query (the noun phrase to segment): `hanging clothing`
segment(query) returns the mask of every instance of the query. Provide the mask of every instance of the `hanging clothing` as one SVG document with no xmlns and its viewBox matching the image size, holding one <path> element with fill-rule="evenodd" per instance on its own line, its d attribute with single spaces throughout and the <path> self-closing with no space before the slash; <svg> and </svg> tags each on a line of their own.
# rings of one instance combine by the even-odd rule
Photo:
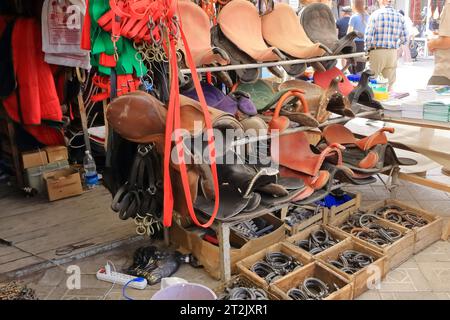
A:
<svg viewBox="0 0 450 320">
<path fill-rule="evenodd" d="M 2 103 L 9 117 L 14 121 L 21 124 L 24 128 L 40 142 L 46 145 L 57 145 L 64 144 L 64 137 L 61 129 L 62 121 L 62 112 L 51 69 L 49 65 L 44 61 L 44 53 L 42 52 L 41 31 L 41 26 L 36 20 L 29 18 L 20 18 L 16 20 L 12 33 L 11 46 L 12 44 L 12 57 L 14 70 L 17 86 L 15 91 L 2 101 Z M 0 75 L 2 77 L 6 75 Z"/>
</svg>

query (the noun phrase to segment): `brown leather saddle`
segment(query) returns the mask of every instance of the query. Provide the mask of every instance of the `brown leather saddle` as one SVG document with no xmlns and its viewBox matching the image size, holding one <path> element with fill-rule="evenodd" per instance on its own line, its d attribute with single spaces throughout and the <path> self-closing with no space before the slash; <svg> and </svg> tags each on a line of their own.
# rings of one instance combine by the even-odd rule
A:
<svg viewBox="0 0 450 320">
<path fill-rule="evenodd" d="M 277 47 L 269 47 L 264 40 L 262 32 L 262 20 L 257 9 L 251 2 L 243 0 L 234 0 L 227 3 L 220 11 L 217 18 L 218 24 L 212 28 L 212 40 L 215 45 L 226 51 L 229 55 L 233 64 L 246 64 L 258 62 L 266 62 L 284 60 L 287 58 Z M 259 69 L 247 69 L 235 71 L 241 81 L 246 83 L 256 81 L 259 76 Z M 305 67 L 303 63 L 299 65 L 285 65 L 283 67 L 288 74 L 292 76 L 297 76 L 304 72 Z M 267 68 L 277 77 L 283 77 L 280 69 L 276 67 Z"/>
<path fill-rule="evenodd" d="M 313 42 L 321 44 L 328 48 L 330 52 L 329 55 L 336 55 L 355 52 L 356 47 L 354 41 L 356 38 L 362 36 L 360 33 L 353 31 L 342 38 L 338 40 L 336 30 L 335 19 L 330 7 L 326 4 L 322 3 L 313 3 L 306 6 L 302 11 L 300 17 L 300 21 L 306 34 Z M 336 60 L 333 61 L 317 63 L 314 66 L 322 71 L 330 69 L 336 65 Z"/>
<path fill-rule="evenodd" d="M 264 39 L 267 43 L 279 49 L 290 59 L 303 59 L 321 56 L 326 52 L 320 43 L 314 43 L 309 39 L 304 31 L 294 10 L 287 4 L 283 3 L 275 4 L 273 10 L 262 16 L 262 31 Z M 293 70 L 286 70 L 288 74 L 293 76 L 300 75 L 307 68 L 306 64 L 288 66 Z"/>
<path fill-rule="evenodd" d="M 341 115 L 351 117 L 355 116 L 351 108 L 348 98 L 340 92 L 338 85 L 340 79 L 334 79 L 330 84 L 329 89 L 322 89 L 321 87 L 306 81 L 300 80 L 290 80 L 283 83 L 279 86 L 279 90 L 292 89 L 298 89 L 303 91 L 311 113 L 316 120 L 320 123 L 325 122 L 329 117 L 331 112 Z"/>
<path fill-rule="evenodd" d="M 187 1 L 180 1 L 178 4 L 178 11 L 186 38 L 189 44 L 189 48 L 196 66 L 209 65 L 225 65 L 230 63 L 230 59 L 227 53 L 222 49 L 218 47 L 212 47 L 211 44 L 210 23 L 209 18 L 205 11 L 193 2 Z M 181 44 L 181 49 L 185 56 L 185 49 Z"/>
<path fill-rule="evenodd" d="M 343 145 L 347 148 L 343 152 L 343 161 L 347 167 L 357 172 L 366 173 L 377 173 L 384 168 L 388 166 L 409 165 L 414 165 L 418 162 L 412 159 L 397 157 L 393 148 L 389 143 L 385 132 L 394 133 L 394 129 L 386 127 L 381 129 L 369 136 L 361 139 L 357 139 L 350 130 L 340 124 L 333 124 L 326 127 L 323 131 L 323 137 L 328 145 L 338 143 Z"/>
</svg>

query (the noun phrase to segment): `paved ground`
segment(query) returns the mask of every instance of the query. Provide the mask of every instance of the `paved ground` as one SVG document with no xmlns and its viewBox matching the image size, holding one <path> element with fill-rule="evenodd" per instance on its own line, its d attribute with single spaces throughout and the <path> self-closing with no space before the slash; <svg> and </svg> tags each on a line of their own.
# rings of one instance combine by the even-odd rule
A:
<svg viewBox="0 0 450 320">
<path fill-rule="evenodd" d="M 413 257 L 396 269 L 389 273 L 379 289 L 366 292 L 359 299 L 450 299 L 450 241 L 439 241 Z M 98 281 L 94 273 L 110 259 L 118 270 L 131 265 L 134 250 L 140 245 L 149 245 L 150 241 L 144 241 L 91 257 L 75 262 L 81 271 L 81 290 L 69 290 L 66 284 L 68 277 L 66 273 L 67 265 L 52 268 L 21 280 L 35 289 L 40 299 L 123 299 L 120 285 L 112 287 L 110 283 Z M 405 201 L 411 205 L 424 208 L 444 217 L 450 220 L 450 194 L 418 186 L 402 181 L 398 191 L 398 199 Z M 432 61 L 423 61 L 412 65 L 404 65 L 399 68 L 396 91 L 404 91 L 425 86 L 431 72 Z M 363 196 L 363 205 L 386 199 L 389 195 L 381 180 L 374 185 L 362 187 L 351 187 L 347 189 L 361 192 Z M 212 288 L 216 287 L 219 283 L 211 278 L 201 269 L 196 269 L 184 264 L 175 275 L 193 282 L 204 284 Z M 128 289 L 127 294 L 136 299 L 149 299 L 160 287 L 156 285 L 143 290 Z M 441 174 L 440 169 L 429 171 L 430 178 L 445 182 L 450 183 L 450 178 Z"/>
</svg>

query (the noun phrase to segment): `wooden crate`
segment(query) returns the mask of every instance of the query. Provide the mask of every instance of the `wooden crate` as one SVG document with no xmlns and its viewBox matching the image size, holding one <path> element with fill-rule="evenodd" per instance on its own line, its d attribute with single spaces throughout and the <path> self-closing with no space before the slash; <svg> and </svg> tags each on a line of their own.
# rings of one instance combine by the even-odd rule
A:
<svg viewBox="0 0 450 320">
<path fill-rule="evenodd" d="M 404 262 L 412 256 L 414 251 L 414 232 L 408 229 L 390 222 L 384 219 L 380 218 L 377 221 L 380 225 L 391 228 L 397 230 L 402 234 L 402 238 L 389 245 L 382 247 L 368 242 L 358 238 L 340 229 L 340 226 L 347 220 L 349 216 L 354 213 L 347 212 L 338 218 L 332 223 L 333 227 L 347 234 L 358 241 L 362 242 L 367 246 L 384 254 L 387 260 L 388 270 L 392 269 L 398 266 Z"/>
<path fill-rule="evenodd" d="M 220 279 L 220 262 L 221 256 L 219 246 L 203 240 L 202 235 L 195 231 L 181 226 L 176 223 L 173 223 L 170 229 L 170 241 L 185 252 L 191 252 L 199 261 L 203 265 L 205 270 L 215 279 Z M 270 233 L 259 238 L 255 239 L 249 240 L 239 248 L 230 248 L 230 262 L 232 275 L 233 274 L 237 273 L 237 262 L 248 256 L 257 252 L 269 246 L 285 240 L 285 229 L 284 224 L 280 222 L 280 226 Z"/>
<path fill-rule="evenodd" d="M 341 205 L 332 207 L 327 210 L 327 215 L 325 219 L 324 220 L 325 223 L 331 223 L 347 212 L 354 212 L 358 210 L 360 208 L 361 204 L 361 194 L 359 193 L 354 193 L 346 192 L 346 194 L 353 198 L 349 201 Z"/>
<path fill-rule="evenodd" d="M 294 258 L 303 265 L 305 265 L 313 261 L 312 257 L 304 251 L 299 248 L 294 247 L 290 246 L 285 243 L 279 243 L 269 247 L 250 256 L 242 260 L 237 263 L 237 267 L 240 273 L 245 275 L 253 282 L 259 286 L 263 287 L 268 289 L 270 284 L 266 282 L 266 280 L 260 277 L 250 270 L 253 264 L 264 259 L 267 253 L 272 252 L 281 252 L 290 256 Z M 286 277 L 286 275 L 282 277 Z"/>
<path fill-rule="evenodd" d="M 441 239 L 443 231 L 443 227 L 444 223 L 442 218 L 432 214 L 425 210 L 418 208 L 410 206 L 407 204 L 397 200 L 390 199 L 381 201 L 365 208 L 369 212 L 373 212 L 377 209 L 383 207 L 391 205 L 392 206 L 397 206 L 406 210 L 411 211 L 427 220 L 428 224 L 422 227 L 416 227 L 412 229 L 415 235 L 414 254 L 419 252 L 433 243 Z"/>
<path fill-rule="evenodd" d="M 354 239 L 348 238 L 329 250 L 318 254 L 317 258 L 337 273 L 338 273 L 353 283 L 353 297 L 355 298 L 369 289 L 367 286 L 369 280 L 378 275 L 379 276 L 379 280 L 384 279 L 388 271 L 385 257 L 382 253 L 364 245 L 360 242 L 355 241 Z M 374 258 L 374 262 L 368 266 L 361 269 L 355 273 L 350 275 L 342 271 L 328 262 L 331 260 L 337 260 L 340 254 L 347 250 L 355 250 L 362 253 L 370 255 Z M 377 275 L 376 273 L 378 269 L 379 273 Z"/>
<path fill-rule="evenodd" d="M 261 286 L 251 281 L 247 276 L 243 274 L 239 274 L 239 275 L 234 276 L 228 281 L 222 284 L 213 290 L 216 294 L 219 299 L 222 294 L 224 294 L 227 288 L 232 288 L 240 286 L 252 288 L 257 288 L 263 290 L 267 295 L 270 301 L 271 300 L 281 300 L 281 297 L 280 297 L 276 294 L 267 290 L 267 288 Z"/>
<path fill-rule="evenodd" d="M 291 236 L 301 231 L 306 229 L 312 225 L 317 224 L 324 222 L 324 218 L 327 217 L 328 213 L 328 209 L 323 207 L 319 207 L 321 208 L 318 208 L 318 213 L 308 219 L 302 221 L 292 226 L 287 225 L 285 222 L 288 233 Z M 316 210 L 317 207 L 313 206 L 306 205 L 302 206 L 298 206 L 310 210 Z"/>
<path fill-rule="evenodd" d="M 329 232 L 332 237 L 337 240 L 342 241 L 350 237 L 349 235 L 341 231 L 324 224 L 317 225 L 316 224 L 292 236 L 287 238 L 286 241 L 290 245 L 298 249 L 307 254 L 311 257 L 315 257 L 317 255 L 313 255 L 301 248 L 294 244 L 300 240 L 304 240 L 308 239 L 311 233 L 316 231 L 322 228 Z M 326 249 L 326 251 L 330 249 Z"/>
<path fill-rule="evenodd" d="M 323 300 L 352 300 L 353 296 L 353 284 L 339 274 L 335 272 L 319 261 L 315 261 L 291 273 L 282 279 L 276 281 L 269 287 L 269 291 L 285 300 L 294 300 L 288 296 L 287 293 L 291 288 L 298 287 L 307 277 L 315 277 L 321 280 L 327 284 L 329 288 L 332 288 L 335 283 L 340 289 L 332 293 Z"/>
</svg>

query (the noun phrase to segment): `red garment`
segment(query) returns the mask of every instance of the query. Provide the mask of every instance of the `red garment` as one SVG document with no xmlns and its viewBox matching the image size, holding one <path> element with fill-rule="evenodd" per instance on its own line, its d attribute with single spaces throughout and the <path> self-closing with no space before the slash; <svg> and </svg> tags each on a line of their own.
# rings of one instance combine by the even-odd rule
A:
<svg viewBox="0 0 450 320">
<path fill-rule="evenodd" d="M 14 68 L 20 96 L 20 105 L 22 117 L 20 117 L 16 91 L 2 102 L 9 116 L 13 121 L 21 123 L 25 129 L 31 134 L 40 142 L 46 145 L 51 145 L 64 144 L 64 139 L 62 130 L 54 129 L 42 123 L 43 119 L 57 121 L 62 121 L 62 112 L 58 96 L 56 90 L 52 73 L 50 66 L 44 60 L 44 53 L 42 52 L 41 31 L 40 25 L 36 20 L 28 18 L 19 18 L 15 23 L 12 36 L 13 60 Z"/>
<path fill-rule="evenodd" d="M 91 23 L 91 19 L 89 9 L 89 0 L 86 0 L 86 10 L 83 23 L 82 30 L 81 43 L 80 45 L 81 49 L 87 50 L 91 50 L 91 42 L 90 35 Z"/>
</svg>

